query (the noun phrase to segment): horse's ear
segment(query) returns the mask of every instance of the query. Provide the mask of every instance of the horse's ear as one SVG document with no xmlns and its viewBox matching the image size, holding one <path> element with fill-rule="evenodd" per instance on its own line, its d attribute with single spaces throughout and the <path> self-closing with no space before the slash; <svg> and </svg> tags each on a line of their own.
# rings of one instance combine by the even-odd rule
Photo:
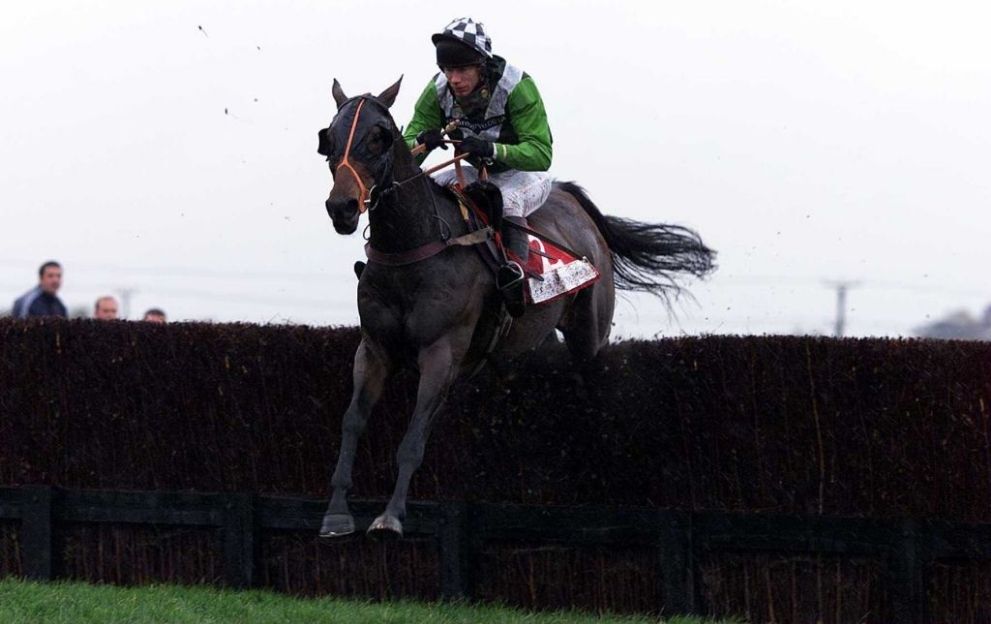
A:
<svg viewBox="0 0 991 624">
<path fill-rule="evenodd" d="M 392 106 L 398 94 L 403 77 L 402 74 L 399 79 L 392 85 L 383 91 L 377 98 L 388 107 Z"/>
<path fill-rule="evenodd" d="M 333 83 L 332 92 L 334 98 L 336 102 L 338 109 L 349 99 L 344 93 L 337 79 L 335 78 Z"/>
</svg>

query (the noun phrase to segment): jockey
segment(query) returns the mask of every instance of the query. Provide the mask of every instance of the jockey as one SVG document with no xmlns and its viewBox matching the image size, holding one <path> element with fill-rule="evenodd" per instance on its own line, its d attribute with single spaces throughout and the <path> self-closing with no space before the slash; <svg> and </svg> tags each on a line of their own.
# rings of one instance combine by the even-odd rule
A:
<svg viewBox="0 0 991 624">
<path fill-rule="evenodd" d="M 552 181 L 548 172 L 552 157 L 552 138 L 542 100 L 532 77 L 491 52 L 491 40 L 485 32 L 483 25 L 468 18 L 458 18 L 446 26 L 442 32 L 432 36 L 440 71 L 426 87 L 416 103 L 413 118 L 404 131 L 404 139 L 410 147 L 421 144 L 429 151 L 439 147 L 446 149 L 442 130 L 454 121 L 458 125 L 449 137 L 461 141 L 456 152 L 470 154 L 467 160 L 472 166 L 463 168 L 468 182 L 478 181 L 478 171 L 483 164 L 489 173 L 489 179 L 502 193 L 504 219 L 526 227 L 526 217 L 542 205 L 550 194 Z M 519 264 L 511 262 L 499 270 L 498 285 L 508 298 L 522 304 L 522 282 L 524 274 Z M 525 232 L 504 224 L 501 231 L 505 246 L 525 263 L 528 255 L 529 238 Z M 449 169 L 434 175 L 437 183 L 446 186 L 455 180 L 456 172 Z M 425 152 L 418 158 L 419 163 L 427 156 Z"/>
</svg>

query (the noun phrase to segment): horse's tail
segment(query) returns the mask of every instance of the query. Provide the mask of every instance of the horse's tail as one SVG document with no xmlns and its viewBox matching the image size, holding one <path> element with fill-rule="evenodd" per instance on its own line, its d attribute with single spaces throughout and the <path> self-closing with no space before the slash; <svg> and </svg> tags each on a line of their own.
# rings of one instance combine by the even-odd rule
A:
<svg viewBox="0 0 991 624">
<path fill-rule="evenodd" d="M 707 247 L 696 232 L 688 228 L 675 225 L 645 223 L 613 216 L 603 215 L 581 187 L 571 182 L 561 182 L 559 187 L 573 196 L 592 219 L 607 243 L 612 255 L 615 286 L 621 290 L 648 292 L 663 297 L 673 294 L 677 295 L 681 289 L 675 278 L 677 273 L 687 273 L 697 277 L 702 277 L 714 269 L 715 251 Z"/>
</svg>

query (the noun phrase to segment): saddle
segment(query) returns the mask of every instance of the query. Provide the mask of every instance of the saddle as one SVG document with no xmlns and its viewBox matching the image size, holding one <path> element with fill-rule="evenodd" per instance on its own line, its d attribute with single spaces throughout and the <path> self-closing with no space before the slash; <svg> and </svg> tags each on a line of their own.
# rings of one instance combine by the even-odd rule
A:
<svg viewBox="0 0 991 624">
<path fill-rule="evenodd" d="M 524 292 L 529 304 L 542 304 L 579 291 L 592 285 L 601 275 L 589 260 L 548 236 L 533 229 L 503 219 L 501 197 L 497 188 L 487 183 L 475 183 L 465 186 L 455 182 L 447 188 L 458 198 L 461 214 L 470 233 L 490 228 L 492 233 L 484 243 L 476 246 L 483 260 L 495 274 L 507 259 L 516 262 L 524 269 L 526 286 Z M 525 262 L 503 244 L 501 229 L 506 226 L 515 228 L 526 233 L 529 239 L 529 255 Z"/>
</svg>

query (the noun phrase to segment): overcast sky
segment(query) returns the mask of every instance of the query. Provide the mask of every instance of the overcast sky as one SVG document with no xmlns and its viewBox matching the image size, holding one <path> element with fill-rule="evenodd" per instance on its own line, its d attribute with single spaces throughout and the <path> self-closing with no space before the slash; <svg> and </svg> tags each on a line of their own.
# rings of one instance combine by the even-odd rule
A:
<svg viewBox="0 0 991 624">
<path fill-rule="evenodd" d="M 962 307 L 976 313 L 990 302 L 991 178 L 991 5 L 979 2 L 605 2 L 534 0 L 524 2 L 190 1 L 35 1 L 4 4 L 0 35 L 0 308 L 33 285 L 40 261 L 56 257 L 66 268 L 62 297 L 69 306 L 91 306 L 96 296 L 131 288 L 130 318 L 153 306 L 164 307 L 172 319 L 337 324 L 357 323 L 352 262 L 362 256 L 360 236 L 337 236 L 322 205 L 331 183 L 326 164 L 316 153 L 316 132 L 332 118 L 331 82 L 336 76 L 349 94 L 380 90 L 406 75 L 393 111 L 400 125 L 408 122 L 415 98 L 436 70 L 430 36 L 453 18 L 467 14 L 487 25 L 496 52 L 530 73 L 542 92 L 556 142 L 552 174 L 582 184 L 604 212 L 629 218 L 688 224 L 719 252 L 719 269 L 708 281 L 691 284 L 694 300 L 676 304 L 676 319 L 647 296 L 627 296 L 618 304 L 615 335 L 647 337 L 705 333 L 830 333 L 835 313 L 835 281 L 857 282 L 848 299 L 848 334 L 909 335 L 913 327 Z"/>
</svg>

